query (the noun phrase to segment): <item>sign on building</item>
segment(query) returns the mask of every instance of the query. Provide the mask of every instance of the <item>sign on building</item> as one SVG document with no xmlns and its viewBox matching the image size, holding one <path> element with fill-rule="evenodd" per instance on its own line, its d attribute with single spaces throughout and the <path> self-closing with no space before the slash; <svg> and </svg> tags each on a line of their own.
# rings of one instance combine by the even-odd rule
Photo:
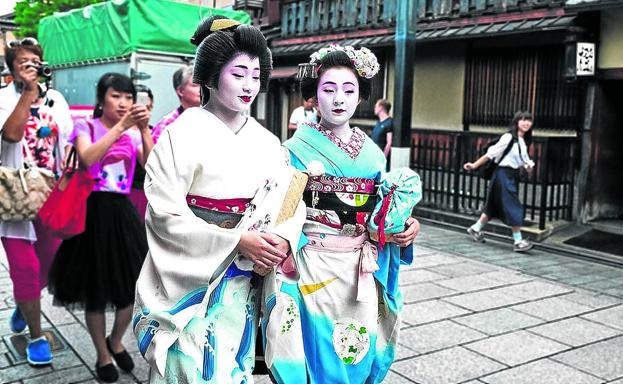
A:
<svg viewBox="0 0 623 384">
<path fill-rule="evenodd" d="M 576 50 L 576 76 L 591 76 L 595 74 L 595 58 L 596 54 L 595 49 L 595 43 L 578 42 Z"/>
</svg>

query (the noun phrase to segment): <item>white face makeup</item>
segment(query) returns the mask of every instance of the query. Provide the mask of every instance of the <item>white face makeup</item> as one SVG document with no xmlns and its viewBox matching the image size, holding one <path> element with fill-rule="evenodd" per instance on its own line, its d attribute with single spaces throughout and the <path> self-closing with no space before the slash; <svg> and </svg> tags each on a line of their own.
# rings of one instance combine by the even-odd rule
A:
<svg viewBox="0 0 623 384">
<path fill-rule="evenodd" d="M 351 69 L 343 67 L 329 68 L 320 76 L 317 91 L 318 108 L 322 116 L 322 124 L 328 128 L 333 128 L 342 126 L 348 122 L 354 114 L 359 102 L 359 86 L 357 78 Z"/>
<path fill-rule="evenodd" d="M 259 59 L 250 57 L 243 53 L 236 56 L 225 65 L 222 70 L 219 79 L 219 89 L 210 89 L 210 99 L 214 99 L 220 106 L 231 111 L 240 112 L 246 111 L 250 109 L 252 103 L 258 94 L 260 87 L 260 78 Z"/>
</svg>

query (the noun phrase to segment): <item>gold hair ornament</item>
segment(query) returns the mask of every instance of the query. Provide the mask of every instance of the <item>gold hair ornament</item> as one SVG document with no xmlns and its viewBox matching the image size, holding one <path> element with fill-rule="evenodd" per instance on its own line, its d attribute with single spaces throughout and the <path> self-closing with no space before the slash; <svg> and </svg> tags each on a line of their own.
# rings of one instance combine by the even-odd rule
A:
<svg viewBox="0 0 623 384">
<path fill-rule="evenodd" d="M 211 32 L 214 32 L 220 30 L 231 28 L 231 27 L 240 25 L 241 23 L 235 20 L 229 19 L 217 19 L 212 22 L 210 29 Z"/>
</svg>

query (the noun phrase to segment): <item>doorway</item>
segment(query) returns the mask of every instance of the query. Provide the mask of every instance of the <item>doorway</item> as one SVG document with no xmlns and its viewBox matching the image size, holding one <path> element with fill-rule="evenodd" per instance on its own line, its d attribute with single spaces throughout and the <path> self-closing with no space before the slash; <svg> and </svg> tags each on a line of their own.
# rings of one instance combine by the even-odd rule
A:
<svg viewBox="0 0 623 384">
<path fill-rule="evenodd" d="M 591 165 L 590 186 L 588 220 L 615 219 L 623 219 L 623 88 L 623 80 L 605 80 L 600 83 L 600 101 L 597 112 L 599 116 L 592 133 L 592 140 L 593 144 Z"/>
</svg>

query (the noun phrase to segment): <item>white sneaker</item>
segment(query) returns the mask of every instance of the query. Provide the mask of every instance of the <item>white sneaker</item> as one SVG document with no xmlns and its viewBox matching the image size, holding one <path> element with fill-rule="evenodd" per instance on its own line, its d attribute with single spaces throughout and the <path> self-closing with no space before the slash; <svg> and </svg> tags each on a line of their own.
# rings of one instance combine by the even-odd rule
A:
<svg viewBox="0 0 623 384">
<path fill-rule="evenodd" d="M 477 231 L 473 228 L 472 227 L 468 227 L 467 229 L 467 233 L 472 237 L 473 241 L 483 243 L 485 242 L 484 235 L 485 234 L 481 231 Z"/>
<path fill-rule="evenodd" d="M 524 239 L 523 239 L 518 242 L 516 242 L 513 246 L 513 250 L 516 252 L 524 252 L 529 250 L 533 248 L 533 243 Z"/>
</svg>

